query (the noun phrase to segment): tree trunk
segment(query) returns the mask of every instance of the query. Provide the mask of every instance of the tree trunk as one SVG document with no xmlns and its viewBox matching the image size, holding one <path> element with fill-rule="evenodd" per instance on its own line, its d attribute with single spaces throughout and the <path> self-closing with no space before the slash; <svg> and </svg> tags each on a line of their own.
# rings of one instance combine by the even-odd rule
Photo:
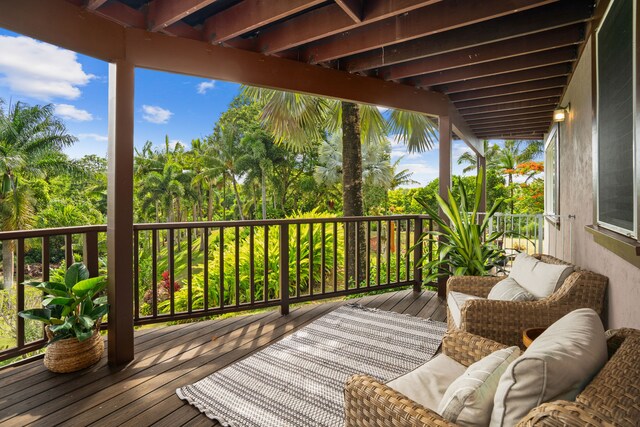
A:
<svg viewBox="0 0 640 427">
<path fill-rule="evenodd" d="M 508 180 L 510 192 L 510 211 L 513 216 L 514 212 L 514 198 L 513 200 L 514 195 L 513 182 L 513 178 L 512 174 L 508 174 Z"/>
<path fill-rule="evenodd" d="M 213 207 L 213 201 L 214 193 L 213 186 L 212 182 L 209 183 L 208 198 L 208 202 L 207 219 L 209 222 L 212 221 Z"/>
<path fill-rule="evenodd" d="M 261 168 L 261 185 L 262 207 L 262 218 L 265 219 L 267 218 L 266 209 L 266 181 L 264 169 Z"/>
<path fill-rule="evenodd" d="M 13 247 L 13 242 L 9 240 L 3 240 L 2 243 L 3 272 L 3 289 L 7 290 L 11 290 L 13 284 L 14 274 Z"/>
<path fill-rule="evenodd" d="M 242 209 L 241 203 L 237 186 L 237 183 L 233 174 L 232 177 L 232 182 L 237 204 L 239 215 L 241 220 L 244 220 L 244 217 Z"/>
<path fill-rule="evenodd" d="M 226 220 L 226 172 L 223 176 L 223 198 L 222 202 L 223 212 L 223 220 Z"/>
<path fill-rule="evenodd" d="M 344 216 L 364 216 L 362 185 L 362 159 L 359 105 L 342 101 L 342 120 L 343 146 L 342 150 L 343 158 L 342 172 L 343 188 L 343 208 Z M 347 285 L 353 282 L 360 283 L 364 276 L 366 251 L 365 242 L 364 224 L 353 222 L 349 228 L 348 239 L 348 256 L 349 262 L 346 268 L 346 275 Z"/>
</svg>

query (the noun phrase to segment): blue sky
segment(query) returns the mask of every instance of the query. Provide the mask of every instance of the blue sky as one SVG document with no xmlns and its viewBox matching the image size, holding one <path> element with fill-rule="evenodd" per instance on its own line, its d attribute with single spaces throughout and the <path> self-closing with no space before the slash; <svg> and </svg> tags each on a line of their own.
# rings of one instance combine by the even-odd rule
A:
<svg viewBox="0 0 640 427">
<path fill-rule="evenodd" d="M 66 150 L 69 156 L 76 158 L 89 154 L 107 155 L 107 127 L 108 63 L 81 55 L 0 29 L 0 97 L 7 102 L 23 101 L 29 104 L 53 104 L 58 115 L 64 119 L 70 133 L 78 137 L 78 143 Z M 140 148 L 148 139 L 160 147 L 164 142 L 166 134 L 173 143 L 179 141 L 188 146 L 191 140 L 210 134 L 218 118 L 227 108 L 239 89 L 238 84 L 141 69 L 137 69 L 135 77 L 135 145 Z M 413 179 L 422 187 L 438 175 L 438 156 L 437 147 L 429 152 L 417 154 L 407 154 L 404 145 L 392 144 L 392 161 L 404 156 L 399 164 L 413 172 Z M 453 146 L 454 174 L 461 174 L 461 167 L 457 166 L 456 159 L 469 148 L 458 140 Z"/>
</svg>

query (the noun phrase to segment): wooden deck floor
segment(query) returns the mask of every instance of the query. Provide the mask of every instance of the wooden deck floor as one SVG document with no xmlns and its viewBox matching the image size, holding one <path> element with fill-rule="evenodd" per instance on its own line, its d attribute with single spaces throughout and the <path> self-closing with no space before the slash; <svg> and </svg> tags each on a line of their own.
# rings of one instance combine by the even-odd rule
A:
<svg viewBox="0 0 640 427">
<path fill-rule="evenodd" d="M 345 303 L 340 301 L 306 305 L 292 309 L 288 316 L 280 316 L 278 310 L 224 319 L 136 331 L 135 339 L 136 359 L 127 366 L 116 368 L 109 367 L 105 358 L 92 368 L 72 374 L 53 374 L 44 369 L 41 359 L 22 366 L 0 370 L 0 425 L 13 426 L 39 425 L 94 426 L 210 426 L 214 423 L 175 395 L 176 388 L 196 381 L 264 347 Z M 415 295 L 411 290 L 370 296 L 355 300 L 367 306 L 444 321 L 446 314 L 445 303 L 435 293 L 427 291 Z"/>
</svg>

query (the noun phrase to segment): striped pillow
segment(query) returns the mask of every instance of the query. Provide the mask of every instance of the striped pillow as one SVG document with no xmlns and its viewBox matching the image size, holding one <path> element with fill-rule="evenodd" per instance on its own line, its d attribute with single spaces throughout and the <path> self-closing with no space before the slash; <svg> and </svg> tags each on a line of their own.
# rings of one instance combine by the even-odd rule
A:
<svg viewBox="0 0 640 427">
<path fill-rule="evenodd" d="M 496 351 L 468 367 L 464 374 L 457 379 L 449 386 L 440 403 L 437 412 L 444 418 L 461 426 L 487 426 L 490 421 L 494 402 L 494 398 L 500 378 L 510 364 L 519 357 L 520 351 L 518 347 L 515 346 Z"/>
<path fill-rule="evenodd" d="M 516 301 L 529 301 L 536 300 L 537 298 L 520 285 L 512 277 L 508 277 L 493 286 L 487 298 L 491 300 Z"/>
</svg>

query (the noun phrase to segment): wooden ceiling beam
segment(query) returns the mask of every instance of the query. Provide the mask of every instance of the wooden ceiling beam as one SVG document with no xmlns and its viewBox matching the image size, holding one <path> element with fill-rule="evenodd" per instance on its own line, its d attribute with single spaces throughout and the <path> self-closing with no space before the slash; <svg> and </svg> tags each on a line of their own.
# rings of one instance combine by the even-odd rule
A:
<svg viewBox="0 0 640 427">
<path fill-rule="evenodd" d="M 510 110 L 506 110 L 486 113 L 478 114 L 466 117 L 465 121 L 471 126 L 480 122 L 500 121 L 504 122 L 526 118 L 536 115 L 545 114 L 552 114 L 555 106 L 547 105 L 542 106 Z"/>
<path fill-rule="evenodd" d="M 540 79 L 555 78 L 562 78 L 566 79 L 571 72 L 572 68 L 570 63 L 564 63 L 507 73 L 485 77 L 471 79 L 432 87 L 431 89 L 451 95 L 456 94 L 464 95 L 466 93 L 473 94 L 472 91 L 485 89 L 490 90 L 514 84 L 525 84 L 536 81 Z"/>
<path fill-rule="evenodd" d="M 480 126 L 495 126 L 508 124 L 514 122 L 520 122 L 529 120 L 533 121 L 538 120 L 545 120 L 552 121 L 553 110 L 549 110 L 546 111 L 521 114 L 514 116 L 504 116 L 492 118 L 483 118 L 472 120 L 468 120 L 470 127 L 477 128 Z"/>
<path fill-rule="evenodd" d="M 479 64 L 442 71 L 410 78 L 404 81 L 408 84 L 419 87 L 428 87 L 483 77 L 540 67 L 542 66 L 568 62 L 576 60 L 577 56 L 577 49 L 573 46 L 568 46 L 562 48 L 551 50 Z"/>
<path fill-rule="evenodd" d="M 95 10 L 101 7 L 107 0 L 85 0 L 85 5 L 86 9 L 93 10 Z"/>
<path fill-rule="evenodd" d="M 322 3 L 325 0 L 292 0 L 284 1 L 262 0 L 245 0 L 206 19 L 204 23 L 204 29 L 205 39 L 213 43 L 221 43 L 255 30 L 261 27 L 282 19 Z"/>
<path fill-rule="evenodd" d="M 487 129 L 508 129 L 516 127 L 522 125 L 548 125 L 551 121 L 553 116 L 549 115 L 540 118 L 536 118 L 515 120 L 511 122 L 504 123 L 500 121 L 494 122 L 482 122 L 475 124 L 471 127 L 475 133 L 479 133 L 484 131 Z"/>
<path fill-rule="evenodd" d="M 437 3 L 442 0 L 397 0 L 390 4 L 388 0 L 369 0 L 364 2 L 363 17 L 362 22 L 357 23 L 350 17 L 344 11 L 338 4 L 331 4 L 289 20 L 265 30 L 255 38 L 254 50 L 268 54 L 273 54 L 324 38 L 339 33 L 352 30 L 362 25 L 366 25 L 398 15 L 407 13 L 415 9 Z"/>
<path fill-rule="evenodd" d="M 515 125 L 508 128 L 487 128 L 482 130 L 478 130 L 477 133 L 479 135 L 502 134 L 507 133 L 522 133 L 530 131 L 546 131 L 548 128 L 549 122 L 542 124 L 535 124 L 531 123 L 529 124 Z"/>
<path fill-rule="evenodd" d="M 549 128 L 538 128 L 536 129 L 515 129 L 509 133 L 509 131 L 503 132 L 495 132 L 484 134 L 479 135 L 478 137 L 484 139 L 541 139 L 548 129 Z"/>
<path fill-rule="evenodd" d="M 160 31 L 179 21 L 185 17 L 215 2 L 217 0 L 154 0 L 148 3 L 148 10 L 146 24 L 146 28 L 150 31 Z"/>
<path fill-rule="evenodd" d="M 591 18 L 593 7 L 593 0 L 575 0 L 568 2 L 559 2 L 515 14 L 437 34 L 393 45 L 383 49 L 381 48 L 340 60 L 341 68 L 351 72 L 358 72 L 446 53 L 458 50 L 531 34 L 585 21 Z"/>
<path fill-rule="evenodd" d="M 547 79 L 535 80 L 515 84 L 492 87 L 470 91 L 450 94 L 449 97 L 453 102 L 467 101 L 476 99 L 489 98 L 513 94 L 518 94 L 533 91 L 555 88 L 561 88 L 566 86 L 568 80 L 566 76 L 561 76 Z"/>
<path fill-rule="evenodd" d="M 564 88 L 560 87 L 558 88 L 554 88 L 506 95 L 488 98 L 483 98 L 466 101 L 461 101 L 453 104 L 463 115 L 466 109 L 491 105 L 494 105 L 511 102 L 517 102 L 540 99 L 552 97 L 558 97 L 562 95 Z"/>
<path fill-rule="evenodd" d="M 351 31 L 332 36 L 311 45 L 302 50 L 301 57 L 303 61 L 311 63 L 323 62 L 418 38 L 511 14 L 524 10 L 550 3 L 552 1 L 530 0 L 522 0 L 471 2 L 463 0 L 448 0 L 439 3 L 358 28 Z"/>
<path fill-rule="evenodd" d="M 557 96 L 555 97 L 549 97 L 535 100 L 511 102 L 486 106 L 465 109 L 460 111 L 460 114 L 467 119 L 474 115 L 478 114 L 491 113 L 505 111 L 511 111 L 533 107 L 542 106 L 556 106 L 561 98 Z"/>
<path fill-rule="evenodd" d="M 362 23 L 363 7 L 363 0 L 335 0 L 336 4 L 341 7 L 346 14 L 357 23 Z"/>
<path fill-rule="evenodd" d="M 123 3 L 116 1 L 112 1 L 105 4 L 98 9 L 94 10 L 93 13 L 104 17 L 126 27 L 145 28 L 146 22 L 144 13 L 128 6 Z"/>
<path fill-rule="evenodd" d="M 584 40 L 584 24 L 577 24 L 573 25 L 498 42 L 456 51 L 382 68 L 379 71 L 379 76 L 386 80 L 396 80 L 439 71 L 504 59 L 566 46 L 577 44 Z"/>
</svg>

